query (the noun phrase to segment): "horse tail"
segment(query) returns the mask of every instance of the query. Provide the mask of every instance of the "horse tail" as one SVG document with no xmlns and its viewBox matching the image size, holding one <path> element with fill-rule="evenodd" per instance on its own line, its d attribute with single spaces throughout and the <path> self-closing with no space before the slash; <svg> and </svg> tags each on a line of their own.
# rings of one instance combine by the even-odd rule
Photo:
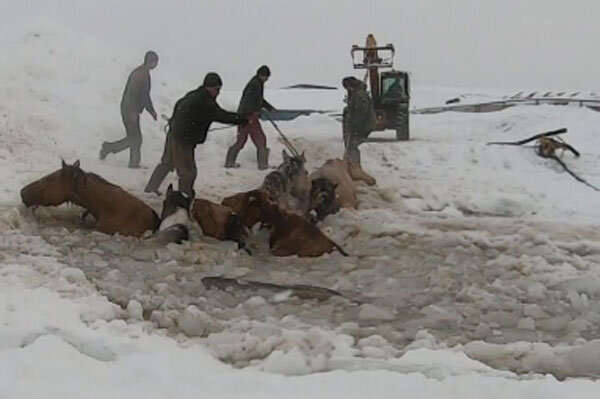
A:
<svg viewBox="0 0 600 399">
<path fill-rule="evenodd" d="M 161 222 L 160 218 L 157 213 L 153 210 L 152 211 L 152 219 L 153 217 L 152 225 L 152 229 L 153 233 L 157 232 L 159 230 Z"/>
<path fill-rule="evenodd" d="M 333 246 L 336 248 L 341 255 L 346 257 L 350 255 L 340 246 L 340 245 L 333 241 L 332 242 Z"/>
</svg>

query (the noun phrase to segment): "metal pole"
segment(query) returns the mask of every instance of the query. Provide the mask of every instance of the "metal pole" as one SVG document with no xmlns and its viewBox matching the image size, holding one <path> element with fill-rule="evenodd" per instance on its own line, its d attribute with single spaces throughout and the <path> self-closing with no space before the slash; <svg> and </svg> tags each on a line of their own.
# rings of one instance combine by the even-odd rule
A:
<svg viewBox="0 0 600 399">
<path fill-rule="evenodd" d="M 293 156 L 297 157 L 301 156 L 300 155 L 296 149 L 295 149 L 291 143 L 267 113 L 264 113 L 266 117 L 276 130 L 282 138 L 284 142 L 284 143 L 292 153 Z"/>
</svg>

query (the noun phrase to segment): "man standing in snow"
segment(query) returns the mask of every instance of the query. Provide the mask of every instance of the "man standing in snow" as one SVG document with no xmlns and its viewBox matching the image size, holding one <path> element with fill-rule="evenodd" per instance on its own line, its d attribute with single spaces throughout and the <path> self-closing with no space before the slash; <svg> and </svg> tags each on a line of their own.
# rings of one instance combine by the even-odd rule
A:
<svg viewBox="0 0 600 399">
<path fill-rule="evenodd" d="M 347 90 L 347 97 L 348 105 L 345 110 L 347 121 L 347 127 L 344 131 L 344 138 L 345 150 L 344 159 L 357 166 L 361 167 L 360 152 L 358 147 L 362 142 L 375 127 L 375 113 L 373 107 L 372 101 L 366 89 L 366 85 L 359 80 L 353 77 L 347 77 L 342 80 L 343 87 Z"/>
<path fill-rule="evenodd" d="M 129 148 L 130 153 L 129 168 L 136 168 L 140 167 L 142 138 L 140 124 L 140 116 L 145 108 L 156 122 L 157 116 L 152 103 L 150 96 L 151 81 L 150 76 L 150 70 L 154 69 L 158 63 L 158 57 L 156 53 L 152 51 L 148 51 L 145 55 L 143 64 L 132 71 L 128 78 L 122 98 L 121 105 L 121 113 L 122 119 L 126 132 L 126 137 L 120 140 L 113 142 L 103 142 L 99 157 L 102 161 L 109 153 L 117 153 Z"/>
<path fill-rule="evenodd" d="M 145 189 L 146 192 L 154 192 L 160 195 L 159 188 L 164 179 L 169 172 L 175 169 L 179 179 L 179 190 L 191 196 L 193 195 L 193 188 L 197 173 L 195 158 L 195 145 L 204 143 L 210 126 L 213 121 L 238 125 L 243 125 L 247 123 L 247 118 L 238 114 L 225 111 L 217 104 L 216 100 L 222 86 L 222 81 L 218 74 L 211 72 L 205 76 L 203 85 L 194 90 L 189 92 L 175 104 L 173 114 L 169 122 L 169 130 L 167 134 L 161 162 L 157 165 Z"/>
<path fill-rule="evenodd" d="M 248 116 L 248 124 L 244 126 L 238 127 L 237 138 L 235 143 L 228 149 L 225 164 L 225 168 L 236 168 L 241 166 L 235 162 L 239 152 L 245 145 L 249 135 L 257 149 L 257 159 L 258 169 L 263 170 L 268 168 L 268 157 L 269 151 L 266 145 L 266 138 L 259 120 L 261 109 L 265 108 L 268 112 L 276 110 L 268 101 L 264 99 L 264 85 L 270 76 L 270 71 L 266 64 L 257 69 L 256 75 L 248 82 L 243 91 L 237 112 L 240 114 Z"/>
</svg>

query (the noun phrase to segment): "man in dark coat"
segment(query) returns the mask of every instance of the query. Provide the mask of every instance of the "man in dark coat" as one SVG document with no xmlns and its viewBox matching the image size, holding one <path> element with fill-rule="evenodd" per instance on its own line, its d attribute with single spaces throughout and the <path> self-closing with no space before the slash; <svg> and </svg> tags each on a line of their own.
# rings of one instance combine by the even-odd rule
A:
<svg viewBox="0 0 600 399">
<path fill-rule="evenodd" d="M 157 115 L 152 103 L 150 96 L 151 81 L 150 76 L 150 71 L 156 67 L 158 62 L 158 57 L 156 53 L 152 51 L 148 51 L 145 55 L 143 64 L 132 71 L 128 78 L 122 98 L 121 105 L 121 116 L 126 132 L 126 137 L 118 141 L 112 142 L 103 142 L 100 154 L 100 159 L 104 159 L 109 153 L 117 153 L 129 148 L 130 153 L 129 168 L 136 168 L 140 167 L 142 138 L 140 126 L 140 116 L 144 109 L 148 111 L 154 120 L 157 120 Z"/>
<path fill-rule="evenodd" d="M 259 120 L 260 113 L 263 108 L 269 111 L 274 111 L 275 109 L 268 101 L 264 99 L 264 83 L 270 78 L 270 70 L 266 65 L 262 65 L 257 71 L 256 75 L 248 82 L 243 91 L 237 112 L 248 117 L 248 125 L 238 127 L 237 137 L 236 141 L 228 150 L 225 163 L 225 168 L 239 167 L 240 165 L 236 163 L 236 159 L 239 152 L 245 145 L 249 135 L 257 149 L 257 158 L 258 168 L 263 170 L 268 168 L 268 149 L 266 145 L 266 138 Z"/>
<path fill-rule="evenodd" d="M 173 114 L 169 122 L 169 129 L 167 134 L 161 162 L 157 165 L 145 189 L 146 192 L 153 192 L 160 194 L 158 190 L 160 185 L 168 173 L 175 169 L 179 179 L 179 190 L 193 196 L 193 187 L 197 172 L 195 160 L 195 151 L 196 145 L 204 143 L 210 126 L 213 121 L 224 123 L 240 125 L 247 123 L 247 118 L 238 114 L 225 111 L 217 104 L 216 99 L 222 86 L 222 81 L 218 74 L 211 72 L 205 76 L 203 85 L 194 90 L 189 92 L 175 104 Z"/>
<path fill-rule="evenodd" d="M 353 77 L 345 77 L 342 82 L 347 91 L 347 95 L 348 105 L 344 112 L 347 119 L 347 128 L 343 130 L 346 133 L 344 137 L 345 149 L 345 153 L 344 158 L 356 166 L 361 166 L 359 146 L 362 142 L 375 127 L 375 114 L 371 98 L 366 89 L 366 85 L 359 80 Z"/>
</svg>

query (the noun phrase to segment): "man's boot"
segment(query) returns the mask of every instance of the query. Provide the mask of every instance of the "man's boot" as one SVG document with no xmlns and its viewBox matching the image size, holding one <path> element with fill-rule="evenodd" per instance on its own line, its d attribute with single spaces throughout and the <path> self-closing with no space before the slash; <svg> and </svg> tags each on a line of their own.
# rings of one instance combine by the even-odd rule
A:
<svg viewBox="0 0 600 399">
<path fill-rule="evenodd" d="M 348 173 L 353 181 L 362 181 L 368 185 L 372 186 L 376 184 L 376 179 L 364 171 L 361 166 L 353 163 L 346 160 L 347 165 L 348 169 Z"/>
<path fill-rule="evenodd" d="M 195 178 L 188 176 L 184 176 L 179 178 L 179 191 L 180 191 L 186 194 L 192 199 L 195 195 L 193 188 Z"/>
<path fill-rule="evenodd" d="M 362 168 L 361 164 L 360 153 L 357 148 L 348 148 L 344 155 L 344 160 L 347 164 L 349 174 L 353 181 L 364 181 L 367 185 L 372 186 L 376 184 L 376 179 L 370 175 L 365 172 Z"/>
<path fill-rule="evenodd" d="M 266 147 L 258 147 L 257 150 L 257 157 L 258 169 L 260 170 L 264 170 L 269 168 L 268 162 L 268 158 L 270 150 Z"/>
<path fill-rule="evenodd" d="M 161 184 L 164 180 L 167 175 L 170 171 L 170 168 L 167 166 L 162 164 L 158 164 L 154 170 L 148 183 L 144 190 L 146 192 L 153 192 L 157 194 L 157 195 L 161 195 L 159 188 Z"/>
<path fill-rule="evenodd" d="M 236 159 L 239 152 L 239 149 L 234 146 L 233 146 L 228 149 L 226 156 L 226 159 L 224 167 L 227 168 L 239 168 L 240 164 L 236 163 Z"/>
<path fill-rule="evenodd" d="M 99 159 L 102 160 L 104 160 L 109 153 L 110 153 L 108 149 L 108 141 L 107 143 L 106 141 L 102 143 L 101 148 L 99 155 Z"/>
</svg>

